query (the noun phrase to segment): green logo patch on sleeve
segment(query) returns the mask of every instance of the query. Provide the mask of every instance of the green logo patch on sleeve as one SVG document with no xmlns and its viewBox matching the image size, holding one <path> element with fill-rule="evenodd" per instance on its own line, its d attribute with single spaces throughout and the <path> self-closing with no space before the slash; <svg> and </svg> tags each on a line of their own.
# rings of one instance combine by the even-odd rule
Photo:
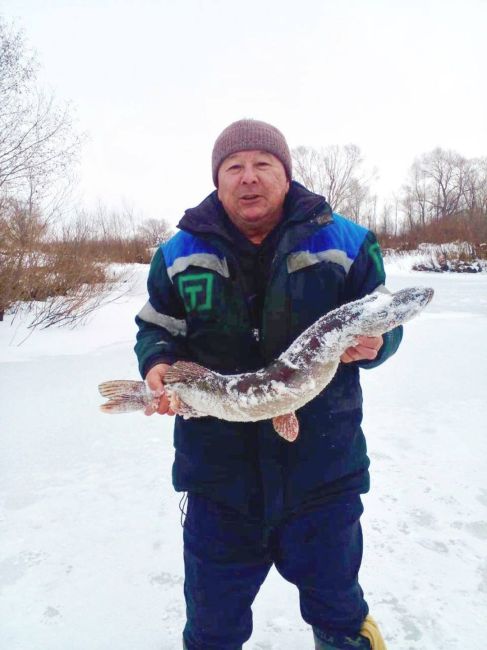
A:
<svg viewBox="0 0 487 650">
<path fill-rule="evenodd" d="M 383 261 L 380 249 L 378 242 L 375 242 L 369 247 L 368 252 L 371 258 L 377 271 L 380 275 L 384 275 L 384 268 Z"/>
</svg>

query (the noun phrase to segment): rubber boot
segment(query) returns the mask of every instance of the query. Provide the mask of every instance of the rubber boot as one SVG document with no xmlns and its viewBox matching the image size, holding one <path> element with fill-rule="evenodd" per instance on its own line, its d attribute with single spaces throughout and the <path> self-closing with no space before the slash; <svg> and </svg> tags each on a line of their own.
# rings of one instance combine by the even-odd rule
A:
<svg viewBox="0 0 487 650">
<path fill-rule="evenodd" d="M 369 614 L 365 619 L 361 628 L 360 635 L 364 637 L 369 640 L 372 650 L 387 650 L 385 642 L 382 636 L 377 624 L 373 618 Z"/>
<path fill-rule="evenodd" d="M 375 621 L 369 614 L 364 621 L 362 627 L 358 636 L 354 638 L 346 636 L 329 635 L 320 630 L 314 630 L 315 650 L 387 650 L 385 642 Z"/>
<path fill-rule="evenodd" d="M 323 633 L 323 631 L 319 631 L 313 630 L 315 646 L 315 650 L 371 650 L 372 646 L 370 644 L 369 640 L 360 634 L 356 637 L 352 637 L 343 635 L 334 635 Z"/>
</svg>

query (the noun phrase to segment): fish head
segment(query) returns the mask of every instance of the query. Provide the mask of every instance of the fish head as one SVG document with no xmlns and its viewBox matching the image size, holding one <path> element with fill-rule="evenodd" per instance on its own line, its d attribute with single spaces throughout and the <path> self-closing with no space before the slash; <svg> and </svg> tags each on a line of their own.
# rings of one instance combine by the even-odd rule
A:
<svg viewBox="0 0 487 650">
<path fill-rule="evenodd" d="M 435 291 L 429 287 L 409 287 L 401 290 L 393 294 L 391 308 L 399 311 L 403 310 L 408 320 L 414 317 L 428 305 L 432 299 Z"/>
<path fill-rule="evenodd" d="M 361 329 L 360 333 L 367 336 L 375 336 L 380 335 L 410 320 L 420 313 L 430 302 L 434 293 L 433 289 L 426 287 L 410 287 L 391 294 L 378 292 L 370 295 L 354 304 L 361 310 L 358 320 Z"/>
</svg>

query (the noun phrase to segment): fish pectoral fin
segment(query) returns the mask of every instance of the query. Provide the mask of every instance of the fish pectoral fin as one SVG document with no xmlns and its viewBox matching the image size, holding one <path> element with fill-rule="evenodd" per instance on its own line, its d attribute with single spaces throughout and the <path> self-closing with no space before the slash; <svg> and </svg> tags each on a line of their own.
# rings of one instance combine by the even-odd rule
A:
<svg viewBox="0 0 487 650">
<path fill-rule="evenodd" d="M 299 422 L 295 413 L 293 412 L 287 414 L 278 416 L 272 419 L 273 427 L 277 433 L 289 442 L 295 441 L 299 433 Z"/>
<path fill-rule="evenodd" d="M 187 383 L 204 377 L 212 374 L 212 371 L 194 362 L 182 361 L 177 361 L 168 368 L 164 376 L 164 384 L 179 383 Z"/>
<path fill-rule="evenodd" d="M 174 413 L 181 416 L 185 419 L 196 417 L 200 417 L 203 415 L 197 411 L 187 404 L 174 392 L 170 397 L 170 407 Z"/>
</svg>

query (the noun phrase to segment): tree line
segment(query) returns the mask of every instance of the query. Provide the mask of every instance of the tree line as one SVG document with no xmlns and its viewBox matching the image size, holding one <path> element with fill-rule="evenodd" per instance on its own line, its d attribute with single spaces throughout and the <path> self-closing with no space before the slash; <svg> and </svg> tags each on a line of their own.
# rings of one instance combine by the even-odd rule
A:
<svg viewBox="0 0 487 650">
<path fill-rule="evenodd" d="M 364 173 L 362 154 L 356 145 L 350 144 L 343 146 L 332 146 L 320 149 L 301 146 L 292 150 L 295 178 L 314 191 L 325 196 L 334 210 L 375 231 L 382 242 L 388 245 L 414 248 L 419 242 L 443 243 L 457 240 L 466 241 L 477 247 L 479 256 L 483 254 L 481 245 L 487 243 L 487 157 L 468 159 L 454 151 L 437 148 L 418 157 L 412 164 L 404 184 L 392 199 L 379 203 L 378 198 L 372 191 L 373 175 Z"/>
</svg>

